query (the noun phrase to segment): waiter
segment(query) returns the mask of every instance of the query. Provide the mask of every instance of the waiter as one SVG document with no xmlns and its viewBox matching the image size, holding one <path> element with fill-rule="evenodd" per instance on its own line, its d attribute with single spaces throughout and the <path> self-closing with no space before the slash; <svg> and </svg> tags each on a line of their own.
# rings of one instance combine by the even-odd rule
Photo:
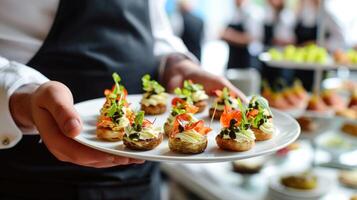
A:
<svg viewBox="0 0 357 200">
<path fill-rule="evenodd" d="M 202 71 L 180 40 L 173 36 L 163 10 L 165 0 L 79 0 L 75 1 L 65 0 L 2 0 L 0 4 L 0 149 L 0 199 L 159 199 L 160 177 L 157 163 L 149 162 L 110 155 L 86 147 L 76 142 L 72 138 L 79 134 L 83 125 L 73 106 L 73 102 L 101 97 L 103 89 L 111 86 L 111 74 L 116 71 L 122 76 L 123 82 L 130 93 L 141 93 L 140 77 L 147 73 L 160 79 L 169 90 L 181 85 L 183 80 L 189 79 L 205 85 L 207 92 L 227 86 L 244 98 L 244 96 L 225 79 Z M 29 135 L 37 129 L 39 134 Z"/>
<path fill-rule="evenodd" d="M 258 41 L 261 36 L 259 28 L 260 28 L 259 21 L 259 10 L 251 4 L 250 5 L 249 0 L 235 0 L 237 10 L 236 11 L 232 21 L 224 31 L 221 36 L 223 40 L 227 42 L 229 46 L 229 53 L 228 68 L 247 68 L 251 67 L 251 63 L 252 57 L 249 52 L 249 45 L 254 42 Z"/>
<path fill-rule="evenodd" d="M 286 6 L 285 0 L 266 0 L 265 13 L 264 20 L 263 43 L 266 49 L 273 47 L 281 47 L 285 46 L 289 44 L 293 44 L 295 40 L 293 31 L 293 27 L 295 19 L 294 13 L 290 10 Z M 292 81 L 293 72 L 292 70 L 284 69 L 272 68 L 263 63 L 263 70 L 262 75 L 264 79 L 268 80 L 271 84 L 275 84 L 276 79 L 282 78 L 288 81 Z"/>
</svg>

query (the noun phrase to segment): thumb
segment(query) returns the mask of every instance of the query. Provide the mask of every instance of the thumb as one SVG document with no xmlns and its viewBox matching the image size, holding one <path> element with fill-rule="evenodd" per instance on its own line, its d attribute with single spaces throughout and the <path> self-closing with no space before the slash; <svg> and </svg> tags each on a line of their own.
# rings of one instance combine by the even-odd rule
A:
<svg viewBox="0 0 357 200">
<path fill-rule="evenodd" d="M 54 81 L 50 81 L 42 85 L 38 90 L 36 95 L 36 99 L 37 105 L 41 108 L 49 111 L 56 123 L 60 130 L 68 137 L 73 138 L 77 136 L 80 132 L 82 128 L 82 123 L 79 116 L 74 107 L 73 103 L 73 99 L 72 95 L 70 91 L 64 84 Z"/>
</svg>

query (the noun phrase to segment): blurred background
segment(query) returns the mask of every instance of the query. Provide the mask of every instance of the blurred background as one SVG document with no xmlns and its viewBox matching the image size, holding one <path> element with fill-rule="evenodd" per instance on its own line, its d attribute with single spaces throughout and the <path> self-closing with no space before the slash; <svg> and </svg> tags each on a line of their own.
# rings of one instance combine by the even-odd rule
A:
<svg viewBox="0 0 357 200">
<path fill-rule="evenodd" d="M 248 95 L 260 93 L 267 98 L 271 106 L 291 115 L 297 119 L 302 129 L 302 134 L 296 142 L 275 154 L 231 163 L 205 164 L 163 164 L 162 168 L 166 180 L 162 191 L 163 199 L 329 199 L 334 200 L 357 199 L 357 173 L 357 1 L 352 0 L 175 0 L 167 0 L 166 9 L 175 34 L 182 38 L 189 49 L 200 61 L 204 69 L 214 73 L 223 75 Z"/>
</svg>

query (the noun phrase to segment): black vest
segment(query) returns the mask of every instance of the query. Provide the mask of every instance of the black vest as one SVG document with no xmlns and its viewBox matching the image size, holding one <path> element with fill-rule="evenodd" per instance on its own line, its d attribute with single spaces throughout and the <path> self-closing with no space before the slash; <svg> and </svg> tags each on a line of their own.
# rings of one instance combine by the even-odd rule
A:
<svg viewBox="0 0 357 200">
<path fill-rule="evenodd" d="M 249 68 L 251 67 L 250 58 L 251 57 L 248 50 L 248 47 L 245 45 L 238 46 L 238 45 L 229 44 L 229 51 L 228 68 Z M 228 27 L 240 32 L 246 32 L 245 28 L 242 22 L 238 24 L 230 24 Z"/>
<path fill-rule="evenodd" d="M 74 96 L 75 101 L 79 101 L 103 96 L 103 89 L 111 87 L 112 83 L 111 75 L 115 70 L 121 76 L 125 85 L 130 93 L 141 93 L 141 78 L 143 74 L 149 73 L 155 76 L 157 71 L 158 63 L 153 54 L 153 39 L 148 9 L 148 0 L 77 0 L 73 1 L 69 0 L 61 0 L 55 21 L 51 30 L 42 47 L 28 64 L 42 73 L 52 80 L 57 80 L 67 85 L 71 90 Z"/>
<path fill-rule="evenodd" d="M 148 0 L 61 0 L 54 23 L 43 45 L 37 53 L 28 64 L 42 73 L 50 79 L 59 81 L 67 85 L 71 90 L 76 102 L 103 96 L 103 89 L 111 87 L 113 83 L 111 77 L 112 72 L 118 72 L 122 78 L 124 84 L 130 93 L 141 93 L 141 78 L 143 74 L 148 73 L 155 77 L 157 76 L 158 61 L 153 54 L 153 47 L 154 43 L 149 16 Z M 139 199 L 143 198 L 148 199 L 156 197 L 159 186 L 152 183 L 153 174 L 158 174 L 157 164 L 148 161 L 143 165 L 136 165 L 117 167 L 106 169 L 97 169 L 82 167 L 58 161 L 47 149 L 43 143 L 39 143 L 39 136 L 26 136 L 13 148 L 0 151 L 1 164 L 0 169 L 4 173 L 0 173 L 0 200 L 8 191 L 10 195 L 14 192 L 29 197 L 34 196 L 51 199 L 55 196 L 64 199 L 80 196 L 76 190 L 77 187 L 84 187 L 93 188 L 98 192 L 94 194 L 87 190 L 81 193 L 92 195 L 81 197 L 85 199 L 94 198 L 98 195 L 105 199 L 110 197 L 117 198 Z M 38 184 L 48 187 L 40 192 Z M 148 195 L 154 186 L 156 190 L 152 196 Z M 112 192 L 106 193 L 110 187 Z M 106 189 L 97 189 L 104 186 Z"/>
</svg>

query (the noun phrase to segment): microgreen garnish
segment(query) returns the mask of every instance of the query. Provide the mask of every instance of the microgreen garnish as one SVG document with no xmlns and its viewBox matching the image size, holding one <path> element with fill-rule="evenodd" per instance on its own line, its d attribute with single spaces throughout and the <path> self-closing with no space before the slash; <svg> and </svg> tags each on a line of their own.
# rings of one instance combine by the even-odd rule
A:
<svg viewBox="0 0 357 200">
<path fill-rule="evenodd" d="M 192 97 L 192 93 L 191 91 L 184 88 L 180 89 L 182 88 L 176 88 L 174 91 L 174 93 L 180 97 L 180 98 L 185 100 L 189 103 L 192 104 L 193 102 Z"/>
<path fill-rule="evenodd" d="M 120 76 L 116 73 L 113 73 L 112 76 L 115 83 L 115 87 L 113 93 L 115 94 L 119 93 L 117 92 L 120 91 L 120 87 L 119 83 L 121 80 Z"/>
<path fill-rule="evenodd" d="M 153 80 L 150 80 L 150 78 L 151 78 L 149 74 L 147 74 L 142 77 L 143 90 L 150 93 L 161 94 L 159 93 L 165 92 L 165 91 L 164 87 L 160 85 L 157 81 Z"/>
<path fill-rule="evenodd" d="M 250 124 L 246 116 L 246 111 L 247 113 L 246 105 L 245 107 L 239 98 L 237 98 L 238 105 L 240 110 L 242 114 L 242 119 L 240 124 L 239 125 L 240 129 L 242 130 L 246 130 L 250 128 Z"/>
<path fill-rule="evenodd" d="M 141 131 L 143 122 L 144 120 L 144 113 L 145 115 L 144 111 L 140 111 L 136 113 L 134 121 L 133 127 L 135 131 Z"/>
</svg>

